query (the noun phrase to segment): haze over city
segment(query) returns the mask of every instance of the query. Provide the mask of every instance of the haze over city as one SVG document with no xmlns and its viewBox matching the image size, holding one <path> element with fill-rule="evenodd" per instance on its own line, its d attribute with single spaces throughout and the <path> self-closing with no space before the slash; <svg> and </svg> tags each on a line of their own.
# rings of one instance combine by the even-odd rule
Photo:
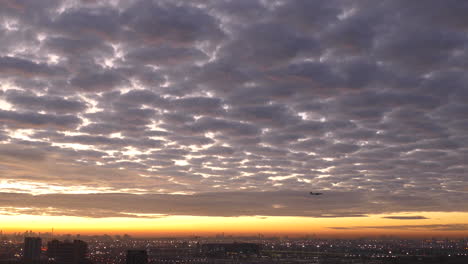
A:
<svg viewBox="0 0 468 264">
<path fill-rule="evenodd" d="M 0 0 L 0 230 L 8 234 L 26 231 L 83 234 L 129 234 L 135 237 L 210 235 L 222 233 L 237 235 L 281 235 L 355 238 L 365 236 L 395 235 L 405 237 L 468 237 L 468 74 L 468 1 L 346 0 L 191 0 L 148 1 L 144 0 Z"/>
</svg>

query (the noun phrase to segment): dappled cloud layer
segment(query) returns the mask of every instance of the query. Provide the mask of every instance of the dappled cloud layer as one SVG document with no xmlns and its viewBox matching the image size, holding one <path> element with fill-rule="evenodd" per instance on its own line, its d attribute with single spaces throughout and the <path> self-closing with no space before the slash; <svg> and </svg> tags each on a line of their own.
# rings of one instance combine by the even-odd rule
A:
<svg viewBox="0 0 468 264">
<path fill-rule="evenodd" d="M 322 0 L 267 1 L 255 0 L 162 1 L 110 0 L 106 1 L 0 0 L 0 211 L 4 214 L 40 214 L 97 217 L 162 217 L 166 215 L 351 217 L 402 212 L 468 212 L 468 74 L 468 1 L 444 0 L 410 1 L 404 0 L 360 1 Z M 424 220 L 426 216 L 392 216 L 386 220 Z M 323 196 L 308 196 L 309 191 L 324 192 Z"/>
</svg>

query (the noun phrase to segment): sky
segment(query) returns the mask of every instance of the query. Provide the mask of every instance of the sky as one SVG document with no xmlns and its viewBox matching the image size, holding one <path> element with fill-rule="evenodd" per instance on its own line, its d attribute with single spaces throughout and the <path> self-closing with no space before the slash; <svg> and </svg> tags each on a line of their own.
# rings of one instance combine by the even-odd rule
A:
<svg viewBox="0 0 468 264">
<path fill-rule="evenodd" d="M 44 231 L 55 227 L 56 232 L 158 234 L 264 233 L 350 236 L 367 234 L 468 235 L 468 47 L 468 1 L 347 0 L 194 0 L 190 1 L 110 0 L 0 0 L 0 229 L 9 232 L 29 230 Z M 324 192 L 319 196 L 310 196 L 309 191 Z"/>
</svg>

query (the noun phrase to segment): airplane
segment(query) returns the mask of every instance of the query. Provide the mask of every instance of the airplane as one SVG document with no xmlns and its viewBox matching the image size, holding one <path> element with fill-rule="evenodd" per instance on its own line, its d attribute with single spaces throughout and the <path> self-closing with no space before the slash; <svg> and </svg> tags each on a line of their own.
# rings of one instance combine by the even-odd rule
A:
<svg viewBox="0 0 468 264">
<path fill-rule="evenodd" d="M 310 192 L 310 195 L 321 195 L 324 193 L 320 193 Z"/>
</svg>

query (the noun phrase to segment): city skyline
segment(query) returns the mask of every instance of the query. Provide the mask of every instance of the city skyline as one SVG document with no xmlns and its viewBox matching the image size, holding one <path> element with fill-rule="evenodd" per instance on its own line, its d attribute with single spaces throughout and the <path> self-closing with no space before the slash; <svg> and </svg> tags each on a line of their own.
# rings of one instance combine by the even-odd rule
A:
<svg viewBox="0 0 468 264">
<path fill-rule="evenodd" d="M 0 261 L 9 263 L 26 264 L 91 264 L 174 263 L 195 263 L 199 264 L 214 263 L 298 263 L 320 263 L 324 264 L 353 263 L 371 263 L 375 264 L 398 263 L 404 264 L 413 263 L 445 263 L 457 264 L 465 263 L 468 255 L 466 250 L 467 238 L 456 239 L 438 238 L 412 239 L 405 239 L 388 236 L 376 238 L 342 239 L 323 239 L 309 236 L 300 238 L 255 236 L 247 237 L 233 237 L 220 234 L 215 237 L 197 237 L 134 238 L 128 235 L 120 236 L 52 236 L 43 233 L 45 241 L 41 243 L 41 237 L 29 237 L 37 234 L 33 232 L 0 237 Z"/>
<path fill-rule="evenodd" d="M 0 4 L 0 229 L 8 233 L 29 230 L 46 233 L 54 227 L 57 233 L 156 235 L 212 235 L 216 233 L 290 235 L 314 234 L 325 237 L 350 237 L 388 235 L 423 237 L 439 236 L 462 237 L 468 236 L 468 80 L 466 76 L 468 56 L 468 2 L 453 0 L 406 1 L 402 0 L 369 1 L 257 0 L 154 0 L 65 0 L 2 0 Z"/>
</svg>

